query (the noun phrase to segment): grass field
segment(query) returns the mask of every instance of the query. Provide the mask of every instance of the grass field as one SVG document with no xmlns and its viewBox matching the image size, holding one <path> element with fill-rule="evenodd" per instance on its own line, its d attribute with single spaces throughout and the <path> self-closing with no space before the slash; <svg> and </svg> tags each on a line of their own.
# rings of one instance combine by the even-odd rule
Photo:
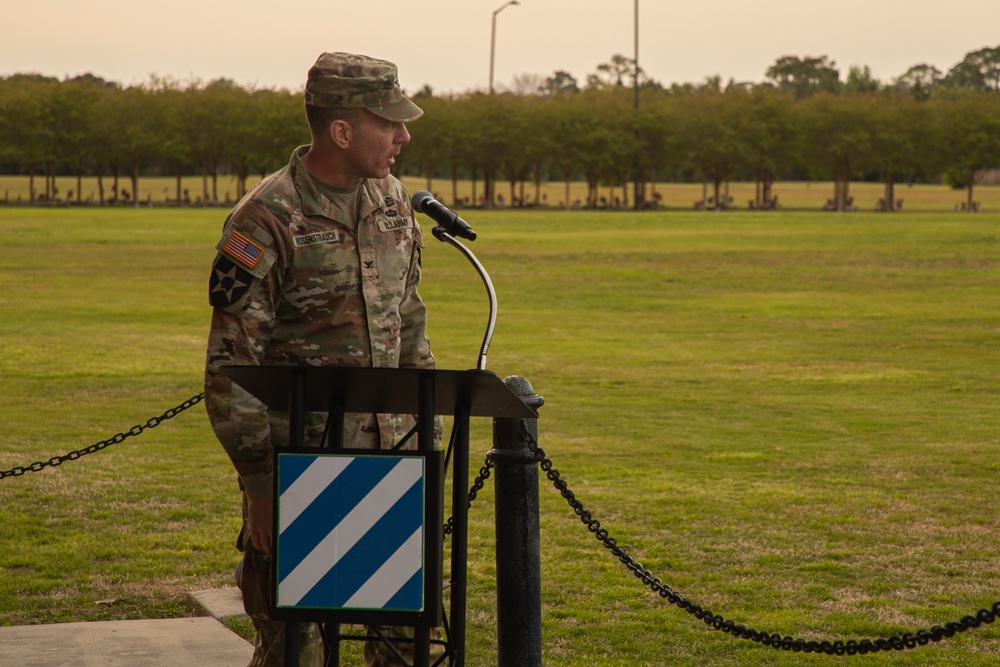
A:
<svg viewBox="0 0 1000 667">
<path fill-rule="evenodd" d="M 741 624 L 816 641 L 890 636 L 949 621 L 1000 601 L 1000 541 L 997 374 L 1000 363 L 1000 215 L 770 213 L 468 212 L 480 238 L 471 245 L 498 287 L 500 314 L 488 364 L 498 375 L 522 374 L 547 399 L 539 419 L 540 443 L 580 499 L 631 554 L 683 595 Z M 207 278 L 223 210 L 28 209 L 0 207 L 0 470 L 47 459 L 122 432 L 199 392 L 208 321 Z M 231 583 L 238 509 L 236 480 L 199 407 L 141 436 L 57 468 L 0 481 L 0 625 L 183 615 L 186 592 Z M 724 636 L 657 598 L 611 557 L 544 480 L 541 500 L 545 665 L 840 665 L 845 659 L 876 665 L 995 665 L 1000 657 L 1000 625 L 989 626 L 913 651 L 847 659 L 787 653 Z M 472 368 L 482 339 L 487 303 L 481 284 L 464 257 L 427 235 L 423 293 L 431 313 L 430 336 L 441 368 Z M 496 665 L 492 485 L 487 486 L 471 509 L 468 665 Z M 473 420 L 473 475 L 491 446 L 488 420 Z"/>
<path fill-rule="evenodd" d="M 955 190 L 945 185 L 901 185 L 896 186 L 896 199 L 903 199 L 903 211 L 954 212 L 966 201 L 966 190 Z M 779 182 L 773 187 L 780 204 L 784 209 L 820 210 L 833 193 L 833 184 L 829 182 Z M 662 196 L 662 207 L 678 210 L 693 210 L 693 203 L 703 198 L 702 184 L 657 183 L 648 185 Z M 157 207 L 176 200 L 176 182 L 174 178 L 152 177 L 139 180 L 139 201 L 144 204 L 149 200 Z M 15 204 L 28 201 L 30 188 L 27 176 L 0 176 L 0 201 Z M 871 212 L 883 194 L 882 183 L 860 182 L 851 184 L 850 192 L 859 211 Z M 427 179 L 407 177 L 402 179 L 412 193 L 425 188 L 431 191 L 444 203 L 451 205 L 454 200 L 451 180 L 436 179 L 428 183 Z M 1000 212 L 1000 185 L 980 185 L 975 188 L 974 198 L 985 212 Z M 567 201 L 565 183 L 552 181 L 541 184 L 540 199 L 550 208 L 557 209 Z M 730 184 L 728 192 L 735 210 L 748 210 L 748 201 L 755 198 L 755 183 L 735 182 Z M 218 200 L 223 203 L 237 196 L 236 180 L 229 176 L 220 176 L 217 188 Z M 190 176 L 183 179 L 182 188 L 189 190 L 192 203 L 202 197 L 205 186 L 201 177 Z M 68 193 L 76 193 L 77 187 L 76 178 L 60 177 L 55 180 L 59 198 L 65 200 Z M 84 178 L 80 188 L 84 200 L 99 200 L 97 178 Z M 569 201 L 586 201 L 587 189 L 585 182 L 570 183 Z M 600 186 L 599 195 L 611 202 L 623 196 L 622 188 Z M 473 199 L 473 184 L 469 181 L 458 181 L 457 197 Z M 534 183 L 525 183 L 523 195 L 526 202 L 535 202 L 536 193 Z M 497 193 L 502 194 L 508 204 L 513 199 L 509 184 L 502 182 L 497 184 Z M 44 191 L 44 180 L 36 178 L 35 184 L 36 194 Z M 104 177 L 105 197 L 110 196 L 111 178 Z M 131 181 L 121 178 L 120 188 L 131 189 Z M 477 197 L 484 192 L 481 180 L 474 189 Z M 260 179 L 252 177 L 247 180 L 247 187 L 251 187 Z M 519 185 L 514 196 L 522 197 Z M 208 191 L 211 200 L 211 184 L 209 180 Z M 708 196 L 712 196 L 712 188 L 708 187 Z"/>
</svg>

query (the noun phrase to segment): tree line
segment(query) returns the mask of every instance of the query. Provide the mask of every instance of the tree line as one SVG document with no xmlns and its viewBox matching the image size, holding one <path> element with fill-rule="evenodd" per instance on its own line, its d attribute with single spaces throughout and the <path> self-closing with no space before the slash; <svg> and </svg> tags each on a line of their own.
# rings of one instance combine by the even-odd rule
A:
<svg viewBox="0 0 1000 667">
<path fill-rule="evenodd" d="M 777 179 L 834 181 L 829 206 L 842 210 L 852 205 L 848 182 L 861 179 L 884 181 L 886 210 L 895 208 L 894 184 L 945 180 L 966 190 L 971 211 L 977 174 L 1000 167 L 1000 47 L 971 52 L 947 74 L 927 65 L 917 65 L 889 84 L 873 79 L 867 67 L 852 67 L 844 81 L 829 58 L 782 57 L 768 71 L 765 83 L 751 84 L 710 78 L 699 84 L 661 86 L 623 55 L 599 66 L 583 86 L 564 71 L 547 78 L 520 77 L 512 88 L 495 95 L 477 92 L 437 97 L 427 86 L 412 96 L 427 113 L 411 126 L 412 140 L 397 162 L 398 173 L 452 181 L 452 200 L 457 202 L 457 180 L 473 181 L 471 204 L 491 206 L 498 196 L 496 182 L 508 183 L 511 203 L 538 204 L 542 181 L 565 182 L 568 207 L 570 181 L 587 181 L 587 206 L 598 207 L 598 186 L 621 187 L 621 204 L 629 206 L 627 184 L 634 184 L 632 205 L 655 205 L 657 181 L 701 181 L 706 185 L 702 205 L 721 208 L 729 202 L 724 187 L 731 179 L 757 182 L 754 206 L 767 209 L 776 203 L 770 188 Z M 0 78 L 0 172 L 29 175 L 31 198 L 49 198 L 55 197 L 55 175 L 77 175 L 76 201 L 81 201 L 80 179 L 97 176 L 100 203 L 126 201 L 137 192 L 140 175 L 176 177 L 176 203 L 191 199 L 180 183 L 184 175 L 201 174 L 203 201 L 218 200 L 218 174 L 234 173 L 241 196 L 251 175 L 264 175 L 285 164 L 293 147 L 308 142 L 300 91 L 246 88 L 228 80 L 184 84 L 158 78 L 129 88 L 88 75 L 62 81 L 35 74 Z M 131 190 L 119 186 L 119 177 L 130 180 Z"/>
</svg>

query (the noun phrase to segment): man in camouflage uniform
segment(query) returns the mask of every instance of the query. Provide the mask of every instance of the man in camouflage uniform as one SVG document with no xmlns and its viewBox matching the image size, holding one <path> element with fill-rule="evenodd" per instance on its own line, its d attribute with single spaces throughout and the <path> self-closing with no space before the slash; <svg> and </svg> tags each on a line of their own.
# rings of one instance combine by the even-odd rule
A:
<svg viewBox="0 0 1000 667">
<path fill-rule="evenodd" d="M 209 296 L 214 309 L 208 346 L 205 384 L 206 404 L 212 427 L 236 468 L 243 493 L 244 523 L 238 546 L 244 553 L 241 583 L 245 606 L 258 632 L 251 667 L 273 667 L 283 663 L 283 625 L 269 620 L 269 601 L 273 593 L 270 563 L 273 541 L 273 446 L 288 444 L 288 415 L 269 410 L 219 372 L 226 365 L 325 365 L 431 368 L 435 365 L 425 330 L 426 312 L 418 291 L 422 238 L 405 187 L 389 173 L 397 154 L 410 137 L 405 123 L 419 117 L 423 112 L 401 93 L 394 64 L 360 55 L 324 52 L 309 71 L 305 92 L 305 107 L 312 143 L 294 150 L 288 166 L 260 182 L 228 215 L 211 274 Z M 410 416 L 347 414 L 343 441 L 352 448 L 390 448 L 413 426 Z M 303 623 L 301 666 L 322 665 L 322 644 L 316 626 Z M 306 443 L 319 446 L 326 414 L 307 414 Z M 367 664 L 391 664 L 384 648 L 366 645 Z"/>
</svg>

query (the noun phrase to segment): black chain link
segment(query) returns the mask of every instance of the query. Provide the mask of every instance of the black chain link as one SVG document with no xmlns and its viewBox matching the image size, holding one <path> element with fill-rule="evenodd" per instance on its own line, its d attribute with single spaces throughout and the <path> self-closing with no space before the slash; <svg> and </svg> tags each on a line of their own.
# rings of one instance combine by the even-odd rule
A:
<svg viewBox="0 0 1000 667">
<path fill-rule="evenodd" d="M 840 641 L 809 641 L 753 629 L 727 619 L 686 599 L 656 577 L 617 543 L 576 497 L 542 450 L 528 428 L 526 422 L 521 422 L 521 434 L 549 479 L 588 529 L 621 563 L 647 586 L 661 597 L 715 629 L 741 639 L 751 640 L 776 649 L 807 653 L 824 653 L 830 655 L 862 655 L 882 651 L 910 649 L 951 637 L 955 634 L 993 622 L 1000 614 L 1000 600 L 989 609 L 981 609 L 974 615 L 968 615 L 959 620 L 906 634 L 886 638 Z"/>
<path fill-rule="evenodd" d="M 484 464 L 480 469 L 478 475 L 475 479 L 472 486 L 469 491 L 468 496 L 470 508 L 480 491 L 484 488 L 485 482 L 490 476 L 493 468 L 495 464 L 491 459 L 487 458 Z M 452 515 L 447 521 L 443 528 L 445 536 L 452 534 L 454 529 L 454 518 Z"/>
<path fill-rule="evenodd" d="M 23 475 L 28 472 L 38 472 L 48 467 L 56 467 L 67 461 L 74 461 L 85 455 L 102 450 L 114 444 L 118 444 L 131 437 L 138 436 L 148 429 L 155 428 L 163 422 L 169 420 L 200 402 L 204 399 L 204 393 L 201 393 L 168 410 L 158 417 L 149 418 L 146 423 L 133 426 L 129 431 L 117 434 L 107 439 L 61 456 L 55 456 L 46 461 L 39 461 L 26 466 L 20 466 L 4 471 L 0 471 L 0 479 L 19 476 Z"/>
</svg>

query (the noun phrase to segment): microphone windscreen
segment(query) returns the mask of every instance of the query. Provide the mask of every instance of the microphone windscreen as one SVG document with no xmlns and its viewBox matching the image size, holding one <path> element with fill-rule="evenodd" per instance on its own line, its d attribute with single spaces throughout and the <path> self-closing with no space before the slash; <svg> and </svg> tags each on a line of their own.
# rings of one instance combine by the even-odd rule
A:
<svg viewBox="0 0 1000 667">
<path fill-rule="evenodd" d="M 412 196 L 411 200 L 414 210 L 424 213 L 424 204 L 429 201 L 434 201 L 433 195 L 428 190 L 422 190 L 417 192 Z"/>
</svg>

